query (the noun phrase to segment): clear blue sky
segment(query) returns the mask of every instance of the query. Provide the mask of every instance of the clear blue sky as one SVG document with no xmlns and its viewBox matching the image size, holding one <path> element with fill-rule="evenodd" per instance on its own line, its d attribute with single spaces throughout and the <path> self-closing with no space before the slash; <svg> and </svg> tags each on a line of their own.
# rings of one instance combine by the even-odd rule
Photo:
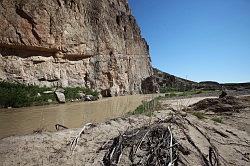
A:
<svg viewBox="0 0 250 166">
<path fill-rule="evenodd" d="M 195 81 L 211 80 L 221 82 L 250 82 L 250 0 L 129 0 L 129 4 L 132 9 L 133 14 L 136 18 L 138 23 L 141 28 L 142 34 L 146 39 L 150 47 L 150 52 L 154 66 L 168 73 Z"/>
</svg>

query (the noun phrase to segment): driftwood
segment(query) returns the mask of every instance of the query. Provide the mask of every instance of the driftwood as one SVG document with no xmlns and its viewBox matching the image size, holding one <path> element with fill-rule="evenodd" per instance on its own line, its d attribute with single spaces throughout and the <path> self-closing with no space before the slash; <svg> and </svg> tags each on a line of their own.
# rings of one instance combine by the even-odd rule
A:
<svg viewBox="0 0 250 166">
<path fill-rule="evenodd" d="M 61 130 L 68 129 L 68 127 L 58 124 L 56 124 L 55 127 L 57 131 Z"/>
<path fill-rule="evenodd" d="M 128 156 L 131 165 L 148 165 L 146 166 L 160 165 L 173 166 L 177 158 L 177 143 L 172 134 L 170 127 L 165 127 L 159 124 L 149 126 L 140 128 L 130 131 L 128 131 L 114 138 L 112 145 L 110 145 L 103 159 L 103 163 L 105 166 L 118 165 L 123 155 Z"/>
<path fill-rule="evenodd" d="M 219 96 L 219 98 L 223 98 L 227 96 L 227 93 L 224 91 L 223 90 Z"/>
<path fill-rule="evenodd" d="M 85 124 L 83 128 L 81 130 L 73 139 L 70 144 L 70 150 L 74 152 L 77 146 L 79 140 L 82 134 L 84 134 L 84 133 L 88 126 L 89 127 L 93 125 L 92 123 L 88 123 L 86 124 Z"/>
</svg>

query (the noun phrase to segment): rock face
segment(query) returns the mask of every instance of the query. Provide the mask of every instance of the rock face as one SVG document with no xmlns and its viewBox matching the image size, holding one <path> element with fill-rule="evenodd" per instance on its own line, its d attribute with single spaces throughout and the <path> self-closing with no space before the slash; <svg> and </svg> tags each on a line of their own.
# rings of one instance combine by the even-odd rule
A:
<svg viewBox="0 0 250 166">
<path fill-rule="evenodd" d="M 85 86 L 99 91 L 109 95 L 118 95 L 141 92 L 141 81 L 150 76 L 152 72 L 148 46 L 145 40 L 141 37 L 140 30 L 129 8 L 127 0 L 33 0 L 0 0 L 0 20 L 1 24 L 0 29 L 0 80 L 13 81 L 42 86 Z"/>
<path fill-rule="evenodd" d="M 143 79 L 142 86 L 142 90 L 144 94 L 157 93 L 159 93 L 160 89 L 159 82 L 158 84 L 157 79 L 155 75 L 153 75 L 149 77 L 144 80 Z"/>
</svg>

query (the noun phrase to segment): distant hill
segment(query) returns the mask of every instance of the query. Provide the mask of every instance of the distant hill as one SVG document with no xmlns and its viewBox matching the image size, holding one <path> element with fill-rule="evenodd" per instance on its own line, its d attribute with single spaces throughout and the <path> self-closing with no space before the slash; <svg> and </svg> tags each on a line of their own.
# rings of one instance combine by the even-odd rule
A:
<svg viewBox="0 0 250 166">
<path fill-rule="evenodd" d="M 246 89 L 250 90 L 250 82 L 245 82 L 247 83 L 230 83 L 220 84 L 223 86 L 227 89 L 230 90 L 246 90 Z"/>
<path fill-rule="evenodd" d="M 250 89 L 250 82 L 244 83 L 220 83 L 213 81 L 203 81 L 198 83 L 199 87 L 200 88 L 215 89 L 219 89 L 223 88 L 229 90 L 236 90 L 238 91 L 243 90 Z"/>
<path fill-rule="evenodd" d="M 228 90 L 239 90 L 250 89 L 250 83 L 231 83 L 221 84 L 217 82 L 213 81 L 208 81 L 196 82 L 178 77 L 162 71 L 158 69 L 154 68 L 153 69 L 153 75 L 149 77 L 142 82 L 142 92 L 145 93 L 152 93 L 159 92 L 164 93 L 168 91 L 183 91 L 195 89 L 206 90 L 220 90 L 224 88 Z"/>
</svg>

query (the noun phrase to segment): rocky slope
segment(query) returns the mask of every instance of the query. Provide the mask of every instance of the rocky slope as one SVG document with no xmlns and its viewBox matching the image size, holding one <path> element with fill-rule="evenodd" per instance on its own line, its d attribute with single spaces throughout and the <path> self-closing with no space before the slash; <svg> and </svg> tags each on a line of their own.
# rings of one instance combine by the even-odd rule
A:
<svg viewBox="0 0 250 166">
<path fill-rule="evenodd" d="M 196 82 L 181 78 L 167 73 L 155 68 L 153 68 L 153 75 L 152 75 L 144 80 L 143 79 L 142 85 L 142 89 L 144 93 L 151 93 L 160 92 L 164 92 L 167 90 L 173 89 L 182 91 L 185 90 L 195 89 L 198 87 L 198 83 Z"/>
<path fill-rule="evenodd" d="M 205 90 L 221 90 L 223 89 L 231 91 L 240 91 L 244 92 L 245 91 L 249 91 L 250 87 L 250 83 L 249 82 L 245 83 L 219 83 L 214 81 L 210 81 L 196 82 L 178 77 L 162 71 L 156 68 L 153 68 L 153 73 L 154 74 L 142 81 L 142 91 L 145 93 L 150 93 L 161 92 L 163 93 L 167 91 L 180 91 L 196 89 Z"/>
<path fill-rule="evenodd" d="M 99 90 L 104 96 L 119 95 L 133 93 L 137 93 L 141 91 L 141 81 L 150 76 L 152 72 L 149 54 L 149 48 L 145 40 L 141 37 L 139 28 L 129 8 L 127 0 L 99 0 L 97 1 L 89 0 L 0 0 L 0 21 L 2 24 L 0 27 L 0 80 L 14 81 L 29 84 L 33 84 L 43 86 L 84 86 Z"/>
</svg>

